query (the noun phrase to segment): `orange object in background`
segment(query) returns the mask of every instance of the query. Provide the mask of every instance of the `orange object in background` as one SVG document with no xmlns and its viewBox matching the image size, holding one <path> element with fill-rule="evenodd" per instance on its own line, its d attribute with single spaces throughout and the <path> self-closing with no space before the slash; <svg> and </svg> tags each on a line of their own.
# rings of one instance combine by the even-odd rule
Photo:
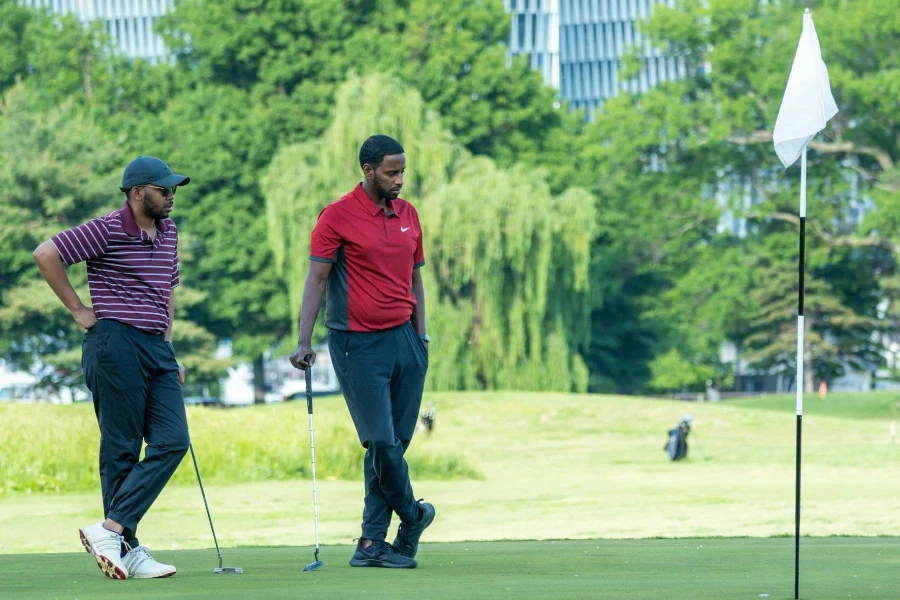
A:
<svg viewBox="0 0 900 600">
<path fill-rule="evenodd" d="M 827 394 L 827 384 L 823 379 L 820 383 L 819 387 L 818 394 L 821 399 L 825 399 Z"/>
</svg>

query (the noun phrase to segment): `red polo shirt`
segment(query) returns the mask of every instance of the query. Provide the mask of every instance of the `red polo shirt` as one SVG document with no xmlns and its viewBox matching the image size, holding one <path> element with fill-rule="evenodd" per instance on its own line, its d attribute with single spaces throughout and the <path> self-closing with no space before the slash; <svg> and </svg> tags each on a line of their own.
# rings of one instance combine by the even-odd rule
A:
<svg viewBox="0 0 900 600">
<path fill-rule="evenodd" d="M 137 226 L 130 205 L 126 202 L 122 208 L 103 217 L 93 219 L 82 225 L 62 232 L 50 239 L 67 267 L 86 260 L 89 288 L 93 310 L 98 319 L 113 319 L 152 333 L 164 333 L 169 325 L 168 307 L 170 291 L 180 283 L 177 247 L 177 228 L 170 218 L 156 220 L 157 235 L 153 241 Z"/>
<path fill-rule="evenodd" d="M 311 234 L 310 260 L 333 263 L 326 285 L 326 326 L 331 329 L 360 332 L 380 331 L 401 325 L 410 319 L 416 302 L 411 286 L 412 270 L 425 264 L 421 228 L 416 210 L 411 204 L 399 198 L 390 202 L 390 209 L 386 212 L 373 202 L 360 184 L 354 190 L 323 209 Z"/>
</svg>

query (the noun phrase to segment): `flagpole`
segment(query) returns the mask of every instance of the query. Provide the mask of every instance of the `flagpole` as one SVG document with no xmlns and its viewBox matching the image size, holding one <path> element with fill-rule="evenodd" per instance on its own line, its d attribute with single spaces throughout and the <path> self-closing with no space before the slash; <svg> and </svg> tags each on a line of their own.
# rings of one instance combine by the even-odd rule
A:
<svg viewBox="0 0 900 600">
<path fill-rule="evenodd" d="M 804 380 L 804 290 L 805 256 L 806 210 L 806 198 L 807 150 L 804 146 L 801 157 L 801 165 L 799 251 L 799 274 L 797 355 L 796 396 L 796 469 L 795 512 L 795 600 L 799 599 L 799 566 L 800 532 L 801 466 L 801 447 Z"/>
<path fill-rule="evenodd" d="M 828 121 L 839 111 L 832 95 L 826 66 L 822 58 L 821 50 L 810 11 L 806 8 L 804 12 L 802 31 L 772 136 L 776 152 L 786 170 L 801 157 L 801 173 L 799 226 L 799 281 L 797 327 L 796 386 L 796 473 L 795 512 L 795 600 L 799 598 L 800 521 L 801 497 L 801 464 L 802 410 L 804 387 L 804 332 L 804 292 L 807 174 L 807 146 L 816 135 L 825 128 Z"/>
</svg>

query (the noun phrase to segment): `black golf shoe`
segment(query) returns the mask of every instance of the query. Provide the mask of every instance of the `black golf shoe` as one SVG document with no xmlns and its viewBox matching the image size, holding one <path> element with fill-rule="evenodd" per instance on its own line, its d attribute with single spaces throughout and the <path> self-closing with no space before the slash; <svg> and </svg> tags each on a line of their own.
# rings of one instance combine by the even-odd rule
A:
<svg viewBox="0 0 900 600">
<path fill-rule="evenodd" d="M 419 521 L 413 525 L 401 524 L 399 528 L 397 536 L 394 541 L 393 545 L 402 556 L 412 558 L 416 555 L 420 538 L 425 529 L 432 523 L 435 517 L 436 511 L 432 504 L 419 500 L 421 512 Z"/>
<path fill-rule="evenodd" d="M 416 568 L 418 563 L 414 559 L 402 555 L 391 545 L 383 541 L 373 541 L 369 547 L 365 548 L 362 547 L 362 539 L 360 539 L 355 552 L 349 562 L 350 566 L 355 567 L 405 568 Z"/>
</svg>

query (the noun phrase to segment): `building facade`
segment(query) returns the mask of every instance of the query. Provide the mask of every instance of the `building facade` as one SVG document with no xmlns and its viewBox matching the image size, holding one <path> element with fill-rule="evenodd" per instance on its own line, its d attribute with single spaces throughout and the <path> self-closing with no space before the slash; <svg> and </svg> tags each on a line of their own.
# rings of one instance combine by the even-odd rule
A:
<svg viewBox="0 0 900 600">
<path fill-rule="evenodd" d="M 512 20 L 509 45 L 511 56 L 526 56 L 532 68 L 541 72 L 546 84 L 553 86 L 572 109 L 585 109 L 589 117 L 600 104 L 621 92 L 642 93 L 663 82 L 686 76 L 684 60 L 666 56 L 652 47 L 648 39 L 640 33 L 640 22 L 647 19 L 656 4 L 674 5 L 675 0 L 504 0 L 505 7 Z M 639 73 L 631 79 L 623 79 L 620 74 L 623 58 L 630 48 L 636 50 L 640 65 Z"/>
<path fill-rule="evenodd" d="M 160 37 L 154 33 L 153 29 L 158 19 L 172 9 L 173 0 L 23 0 L 23 4 L 35 7 L 44 7 L 61 14 L 72 14 L 84 22 L 101 21 L 110 37 L 124 54 L 132 58 L 141 58 L 154 63 L 169 60 L 170 54 Z"/>
</svg>

